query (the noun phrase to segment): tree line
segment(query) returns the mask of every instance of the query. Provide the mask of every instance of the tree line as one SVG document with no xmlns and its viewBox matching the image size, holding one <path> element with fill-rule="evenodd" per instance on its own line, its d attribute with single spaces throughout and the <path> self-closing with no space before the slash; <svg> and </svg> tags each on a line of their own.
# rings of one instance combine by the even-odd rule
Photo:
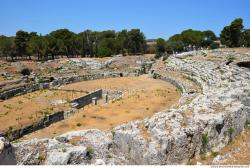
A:
<svg viewBox="0 0 250 168">
<path fill-rule="evenodd" d="M 242 46 L 246 47 L 250 47 L 250 29 L 244 29 L 243 19 L 237 18 L 229 25 L 224 27 L 220 34 L 220 37 L 216 37 L 215 33 L 210 30 L 203 31 L 188 29 L 172 36 L 167 40 L 160 38 L 156 40 L 156 44 L 147 45 L 144 33 L 139 30 L 141 29 L 123 30 L 117 32 L 113 30 L 100 31 L 102 32 L 87 30 L 79 33 L 75 33 L 67 29 L 61 29 L 53 31 L 46 35 L 39 35 L 35 32 L 18 31 L 14 37 L 0 36 L 0 57 L 4 57 L 9 60 L 28 59 L 32 59 L 33 56 L 38 60 L 44 60 L 54 59 L 65 56 L 69 57 L 102 57 L 120 54 L 125 55 L 131 55 L 147 53 L 156 53 L 156 57 L 160 57 L 163 53 L 170 53 L 187 51 L 191 49 L 204 48 L 209 48 L 214 49 L 219 47 L 219 41 L 224 45 L 228 47 L 238 47 Z"/>
<path fill-rule="evenodd" d="M 100 32 L 88 30 L 82 32 L 77 34 L 67 29 L 59 29 L 50 33 L 46 35 L 39 35 L 35 32 L 17 31 L 15 37 L 0 36 L 0 56 L 10 60 L 25 59 L 32 59 L 33 56 L 39 60 L 44 60 L 54 59 L 62 56 L 73 57 L 102 57 L 120 54 L 126 55 L 137 54 L 142 54 L 146 52 L 146 42 L 144 34 L 138 29 L 133 29 L 129 31 L 124 30 L 117 32 L 110 30 Z"/>
<path fill-rule="evenodd" d="M 233 21 L 232 21 L 230 25 L 224 27 L 222 31 L 221 32 L 220 37 L 221 43 L 229 47 L 242 47 L 240 46 L 246 47 L 250 47 L 250 29 L 244 29 L 243 20 L 244 19 L 238 18 Z"/>
<path fill-rule="evenodd" d="M 168 53 L 181 52 L 186 51 L 188 50 L 190 46 L 197 48 L 208 48 L 213 49 L 218 48 L 220 44 L 216 41 L 220 40 L 221 44 L 222 44 L 228 47 L 250 47 L 250 29 L 242 29 L 244 28 L 243 23 L 243 19 L 239 18 L 238 18 L 233 21 L 232 21 L 230 25 L 224 27 L 220 34 L 220 37 L 216 37 L 215 33 L 214 32 L 210 30 L 204 31 L 194 30 L 190 29 L 182 31 L 180 34 L 176 34 L 172 36 L 167 40 L 165 42 L 165 40 L 161 38 L 157 39 L 156 44 L 156 57 L 160 57 L 163 54 L 167 52 Z"/>
</svg>

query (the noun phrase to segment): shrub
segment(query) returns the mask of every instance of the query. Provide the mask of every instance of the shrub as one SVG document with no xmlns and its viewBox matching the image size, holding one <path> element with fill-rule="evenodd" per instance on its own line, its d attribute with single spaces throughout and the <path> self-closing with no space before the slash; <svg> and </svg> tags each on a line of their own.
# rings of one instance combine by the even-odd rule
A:
<svg viewBox="0 0 250 168">
<path fill-rule="evenodd" d="M 29 76 L 31 72 L 31 70 L 27 68 L 23 68 L 20 72 L 23 76 L 27 76 L 25 75 Z"/>
<path fill-rule="evenodd" d="M 76 126 L 79 127 L 83 124 L 80 123 L 77 123 Z"/>
<path fill-rule="evenodd" d="M 211 151 L 211 155 L 214 157 L 216 157 L 219 153 L 220 152 Z"/>
<path fill-rule="evenodd" d="M 202 134 L 202 153 L 205 153 L 207 145 L 209 141 L 208 137 L 208 133 L 204 134 Z"/>
<path fill-rule="evenodd" d="M 88 146 L 86 150 L 86 156 L 90 161 L 93 157 L 94 152 L 93 148 Z"/>
<path fill-rule="evenodd" d="M 232 142 L 233 137 L 232 136 L 235 131 L 235 129 L 231 127 L 231 128 L 228 129 L 229 137 L 229 142 Z"/>
<path fill-rule="evenodd" d="M 102 57 L 107 57 L 112 55 L 114 53 L 109 49 L 100 49 L 97 54 L 98 55 Z"/>
<path fill-rule="evenodd" d="M 220 44 L 219 46 L 219 43 L 213 42 L 210 44 L 210 48 L 212 49 L 216 49 L 219 48 Z"/>
<path fill-rule="evenodd" d="M 115 132 L 112 130 L 111 132 L 112 134 L 113 140 L 115 136 Z"/>
</svg>

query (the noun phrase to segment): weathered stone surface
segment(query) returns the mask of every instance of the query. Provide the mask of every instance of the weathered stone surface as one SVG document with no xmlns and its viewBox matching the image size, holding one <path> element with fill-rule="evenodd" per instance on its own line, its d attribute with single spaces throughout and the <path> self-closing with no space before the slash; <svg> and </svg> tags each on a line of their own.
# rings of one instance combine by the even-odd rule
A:
<svg viewBox="0 0 250 168">
<path fill-rule="evenodd" d="M 78 131 L 70 132 L 52 139 L 34 140 L 21 142 L 13 145 L 15 149 L 16 159 L 18 164 L 95 164 L 97 165 L 108 164 L 185 164 L 190 159 L 198 155 L 202 152 L 207 152 L 211 150 L 217 151 L 229 143 L 237 135 L 244 130 L 244 128 L 249 121 L 249 97 L 250 89 L 249 82 L 250 76 L 249 69 L 240 67 L 232 63 L 227 64 L 225 58 L 228 54 L 216 50 L 206 53 L 218 56 L 219 62 L 208 60 L 191 59 L 197 54 L 185 56 L 180 59 L 172 55 L 166 60 L 165 71 L 174 71 L 183 73 L 187 79 L 197 82 L 201 89 L 201 93 L 192 94 L 188 85 L 180 80 L 176 80 L 173 76 L 164 76 L 164 70 L 153 69 L 152 77 L 159 78 L 167 81 L 177 86 L 183 93 L 187 100 L 178 106 L 166 111 L 159 112 L 149 118 L 143 120 L 130 122 L 116 127 L 109 133 L 94 129 L 82 131 Z M 243 57 L 250 58 L 247 54 Z M 241 57 L 236 53 L 236 57 Z M 206 57 L 201 54 L 200 57 Z M 221 160 L 218 156 L 217 160 Z"/>
</svg>

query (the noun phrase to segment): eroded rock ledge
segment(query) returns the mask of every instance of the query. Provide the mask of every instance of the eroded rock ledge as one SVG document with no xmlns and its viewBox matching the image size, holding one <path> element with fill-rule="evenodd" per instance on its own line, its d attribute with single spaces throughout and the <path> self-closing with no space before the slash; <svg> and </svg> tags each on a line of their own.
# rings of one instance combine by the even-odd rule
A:
<svg viewBox="0 0 250 168">
<path fill-rule="evenodd" d="M 9 159 L 5 154 L 5 150 L 11 150 L 15 157 L 12 163 L 21 164 L 126 164 L 186 164 L 188 160 L 200 154 L 211 150 L 217 151 L 229 143 L 237 135 L 244 130 L 244 128 L 250 120 L 250 72 L 248 68 L 240 67 L 235 64 L 227 64 L 226 60 L 216 61 L 205 59 L 194 59 L 190 56 L 183 58 L 169 57 L 163 70 L 155 68 L 152 75 L 172 82 L 182 89 L 183 93 L 183 97 L 193 98 L 187 99 L 178 106 L 166 111 L 159 112 L 150 118 L 121 125 L 106 133 L 95 129 L 80 131 L 70 132 L 52 139 L 36 139 L 15 143 L 10 146 L 3 142 L 0 153 L 0 160 Z M 201 92 L 190 92 L 188 85 L 172 76 L 165 75 L 170 71 L 181 73 L 187 79 L 196 82 L 201 88 Z M 227 53 L 220 52 L 220 58 L 223 58 Z M 245 55 L 244 59 L 250 59 L 249 55 Z M 211 55 L 218 53 L 211 51 Z"/>
</svg>

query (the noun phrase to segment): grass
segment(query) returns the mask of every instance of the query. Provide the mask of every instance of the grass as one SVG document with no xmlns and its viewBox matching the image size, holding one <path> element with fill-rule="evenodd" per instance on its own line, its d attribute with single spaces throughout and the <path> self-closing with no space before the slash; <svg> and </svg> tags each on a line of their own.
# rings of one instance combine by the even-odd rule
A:
<svg viewBox="0 0 250 168">
<path fill-rule="evenodd" d="M 64 152 L 67 152 L 67 150 L 68 149 L 64 148 L 63 147 L 62 152 L 66 153 Z"/>
<path fill-rule="evenodd" d="M 232 136 L 235 131 L 235 129 L 231 127 L 228 129 L 229 138 L 229 142 L 232 142 L 233 141 L 233 137 Z"/>
<path fill-rule="evenodd" d="M 211 155 L 212 157 L 216 157 L 219 153 L 220 152 L 211 151 Z"/>
<path fill-rule="evenodd" d="M 208 137 L 208 133 L 204 133 L 206 134 L 202 134 L 202 153 L 205 153 L 209 140 Z"/>
</svg>

